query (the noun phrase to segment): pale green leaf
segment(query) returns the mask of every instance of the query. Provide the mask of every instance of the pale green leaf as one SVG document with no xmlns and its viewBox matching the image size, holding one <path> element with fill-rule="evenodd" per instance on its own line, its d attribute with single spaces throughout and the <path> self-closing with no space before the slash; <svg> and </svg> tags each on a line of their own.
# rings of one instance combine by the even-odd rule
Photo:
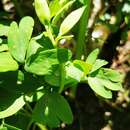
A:
<svg viewBox="0 0 130 130">
<path fill-rule="evenodd" d="M 76 0 L 72 0 L 67 3 L 65 2 L 59 2 L 61 3 L 61 7 L 59 11 L 55 14 L 55 16 L 52 20 L 52 24 L 55 25 L 56 25 L 56 24 L 61 17 L 63 13 L 71 7 L 75 1 Z M 60 0 L 58 0 L 58 1 L 59 1 Z M 63 5 L 63 3 L 64 3 L 64 4 Z"/>
<path fill-rule="evenodd" d="M 95 78 L 91 77 L 88 77 L 88 83 L 89 85 L 95 93 L 105 98 L 109 98 L 107 99 L 112 98 L 112 92 L 110 90 L 106 89 L 102 83 L 102 82 L 99 81 L 98 78 L 94 77 Z"/>
<path fill-rule="evenodd" d="M 123 78 L 123 75 L 116 70 L 104 68 L 101 70 L 103 70 L 104 76 L 105 76 L 110 80 L 114 82 L 122 82 Z"/>
<path fill-rule="evenodd" d="M 0 72 L 14 71 L 18 69 L 18 65 L 16 61 L 12 58 L 9 52 L 1 52 L 0 55 Z"/>
<path fill-rule="evenodd" d="M 97 59 L 94 64 L 93 63 L 92 69 L 90 73 L 91 73 L 99 69 L 103 66 L 108 64 L 108 62 L 104 60 L 98 59 Z"/>
<path fill-rule="evenodd" d="M 60 30 L 59 35 L 63 35 L 70 31 L 79 20 L 83 13 L 85 8 L 85 7 L 86 6 L 82 7 L 72 12 L 65 18 L 60 27 Z"/>
<path fill-rule="evenodd" d="M 99 49 L 95 49 L 95 50 L 91 52 L 88 56 L 86 60 L 87 63 L 94 64 L 97 58 L 99 53 Z"/>
<path fill-rule="evenodd" d="M 74 62 L 73 62 L 75 66 L 80 68 L 84 73 L 86 75 L 89 73 L 92 67 L 92 65 L 83 61 L 79 60 L 74 60 Z"/>
<path fill-rule="evenodd" d="M 14 102 L 10 107 L 3 111 L 0 111 L 0 119 L 1 119 L 11 116 L 19 111 L 25 104 L 23 97 L 22 95 L 21 97 L 20 97 L 14 101 Z"/>
<path fill-rule="evenodd" d="M 51 16 L 47 1 L 48 0 L 34 0 L 35 10 L 38 17 L 40 21 L 43 25 L 46 25 L 50 20 Z"/>
<path fill-rule="evenodd" d="M 13 22 L 11 23 L 8 35 L 8 43 L 9 49 L 11 53 L 11 54 L 18 62 L 23 63 L 25 62 L 25 58 L 26 52 L 29 42 L 30 39 L 32 34 L 34 23 L 33 19 L 31 17 L 27 16 L 21 19 L 23 20 L 20 21 L 19 28 L 16 22 Z"/>
<path fill-rule="evenodd" d="M 66 68 L 66 74 L 67 78 L 71 78 L 78 82 L 80 82 L 84 76 L 84 72 L 78 68 L 76 67 L 71 63 L 70 62 L 67 66 L 66 64 L 65 70 Z"/>
<path fill-rule="evenodd" d="M 110 80 L 98 78 L 98 81 L 102 83 L 102 85 L 103 85 L 108 89 L 115 91 L 121 90 L 122 88 L 122 87 L 121 83 L 119 83 L 111 82 Z"/>
<path fill-rule="evenodd" d="M 7 44 L 3 44 L 1 45 L 0 46 L 0 52 L 7 51 L 8 51 L 8 47 Z"/>
<path fill-rule="evenodd" d="M 9 26 L 8 26 L 1 24 L 0 25 L 0 36 L 8 36 Z"/>
</svg>

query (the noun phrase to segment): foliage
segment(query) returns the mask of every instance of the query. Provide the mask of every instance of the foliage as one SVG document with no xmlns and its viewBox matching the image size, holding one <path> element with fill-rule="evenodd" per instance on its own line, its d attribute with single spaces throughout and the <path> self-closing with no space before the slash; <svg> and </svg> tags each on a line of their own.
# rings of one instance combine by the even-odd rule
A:
<svg viewBox="0 0 130 130">
<path fill-rule="evenodd" d="M 34 25 L 34 21 L 32 17 L 28 16 L 23 17 L 20 21 L 18 26 L 17 22 L 11 22 L 10 26 L 4 25 L 0 25 L 0 36 L 4 36 L 8 38 L 0 45 L 0 94 L 0 101 L 2 105 L 0 107 L 0 119 L 2 119 L 2 123 L 0 127 L 1 130 L 8 129 L 25 129 L 23 128 L 16 128 L 12 126 L 6 124 L 6 117 L 12 116 L 22 115 L 20 114 L 26 115 L 27 119 L 29 118 L 30 122 L 26 127 L 31 128 L 30 124 L 35 123 L 33 124 L 39 126 L 44 125 L 52 128 L 55 127 L 59 127 L 62 121 L 67 124 L 71 124 L 73 120 L 72 112 L 68 103 L 64 96 L 61 95 L 63 91 L 67 89 L 69 86 L 76 87 L 78 83 L 83 82 L 89 85 L 94 92 L 101 97 L 109 99 L 112 98 L 112 91 L 117 91 L 122 89 L 122 77 L 120 73 L 114 70 L 105 68 L 103 67 L 109 63 L 106 60 L 98 59 L 99 50 L 97 49 L 91 52 L 84 60 L 73 58 L 72 51 L 66 48 L 60 48 L 59 45 L 61 40 L 65 38 L 72 37 L 68 33 L 78 22 L 81 18 L 86 8 L 85 1 L 81 1 L 84 5 L 73 11 L 65 17 L 59 25 L 60 16 L 68 10 L 72 4 L 76 1 L 60 1 L 54 0 L 49 3 L 45 0 L 34 0 L 34 4 L 36 13 L 40 21 L 44 26 L 45 30 L 39 35 L 32 36 Z M 35 104 L 35 106 L 30 106 L 31 104 Z M 7 94 L 8 96 L 4 96 Z M 17 127 L 17 123 L 15 126 Z"/>
</svg>

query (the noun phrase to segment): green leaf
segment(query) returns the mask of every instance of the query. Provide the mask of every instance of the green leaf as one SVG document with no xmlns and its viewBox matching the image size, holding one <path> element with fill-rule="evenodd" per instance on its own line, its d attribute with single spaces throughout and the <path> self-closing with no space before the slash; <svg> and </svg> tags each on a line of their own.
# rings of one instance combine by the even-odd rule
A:
<svg viewBox="0 0 130 130">
<path fill-rule="evenodd" d="M 18 62 L 23 63 L 24 63 L 25 59 L 26 52 L 29 42 L 30 39 L 32 34 L 34 23 L 33 19 L 31 17 L 28 16 L 24 17 L 20 22 L 19 27 L 19 29 L 17 24 L 16 22 L 12 22 L 10 26 L 8 37 L 8 43 L 9 49 L 11 53 L 11 54 Z"/>
<path fill-rule="evenodd" d="M 83 13 L 85 8 L 85 7 L 86 6 L 82 7 L 72 12 L 65 18 L 60 27 L 60 30 L 59 35 L 63 35 L 70 31 L 79 20 Z"/>
<path fill-rule="evenodd" d="M 35 121 L 48 126 L 51 127 L 57 127 L 59 126 L 61 121 L 67 124 L 73 123 L 72 122 L 73 118 L 71 110 L 68 103 L 67 102 L 64 97 L 57 93 L 51 92 L 53 93 L 47 93 L 39 100 L 34 109 L 32 117 L 34 121 Z"/>
<path fill-rule="evenodd" d="M 86 75 L 89 73 L 92 67 L 92 65 L 83 61 L 79 60 L 74 60 L 74 62 L 73 62 L 75 66 L 81 69 L 84 73 Z"/>
<path fill-rule="evenodd" d="M 122 82 L 123 78 L 123 75 L 116 70 L 109 69 L 105 68 L 101 69 L 103 70 L 104 76 L 105 76 L 110 80 L 114 82 Z"/>
<path fill-rule="evenodd" d="M 9 26 L 4 25 L 0 24 L 0 36 L 7 36 L 8 35 L 9 27 Z"/>
<path fill-rule="evenodd" d="M 7 127 L 0 127 L 0 130 L 8 130 Z"/>
<path fill-rule="evenodd" d="M 23 97 L 24 96 L 22 96 L 18 98 L 10 107 L 3 111 L 0 111 L 0 119 L 1 119 L 11 116 L 19 111 L 25 104 Z"/>
<path fill-rule="evenodd" d="M 57 49 L 58 59 L 60 63 L 64 63 L 71 59 L 72 55 L 71 51 L 69 49 L 61 48 L 59 49 Z"/>
<path fill-rule="evenodd" d="M 48 75 L 44 75 L 46 76 L 44 78 L 46 82 L 52 86 L 59 87 L 60 85 L 60 74 L 59 65 L 55 65 L 57 66 L 53 66 L 52 69 L 52 73 Z"/>
<path fill-rule="evenodd" d="M 27 51 L 26 59 L 28 60 L 29 57 L 33 55 L 37 52 L 39 48 L 44 48 L 39 44 L 38 43 L 35 39 L 32 38 L 29 43 Z"/>
<path fill-rule="evenodd" d="M 8 51 L 8 47 L 7 44 L 3 44 L 1 45 L 0 46 L 0 52 L 7 51 Z"/>
<path fill-rule="evenodd" d="M 112 98 L 112 92 L 110 90 L 106 89 L 102 83 L 102 82 L 99 81 L 98 78 L 94 77 L 96 78 L 90 77 L 88 77 L 88 83 L 92 90 L 99 95 L 105 98 L 109 98 L 108 99 Z"/>
<path fill-rule="evenodd" d="M 115 91 L 121 90 L 122 88 L 122 87 L 121 83 L 119 83 L 111 82 L 110 80 L 106 79 L 97 78 L 99 79 L 97 80 L 103 84 L 101 85 L 103 85 L 108 89 Z"/>
<path fill-rule="evenodd" d="M 94 64 L 97 58 L 99 53 L 99 49 L 95 49 L 95 50 L 91 52 L 88 56 L 86 60 L 87 63 Z"/>
<path fill-rule="evenodd" d="M 60 0 L 54 0 L 50 2 L 49 6 L 51 14 L 51 17 L 55 16 L 57 12 L 61 9 L 62 6 L 60 2 L 58 1 Z"/>
<path fill-rule="evenodd" d="M 13 59 L 10 54 L 9 52 L 1 52 L 0 55 L 0 72 L 14 71 L 18 69 L 18 65 L 16 61 L 14 60 Z"/>
<path fill-rule="evenodd" d="M 104 60 L 98 59 L 97 59 L 92 67 L 92 69 L 90 73 L 91 73 L 99 69 L 103 66 L 107 64 L 108 64 L 108 62 Z"/>
<path fill-rule="evenodd" d="M 38 17 L 41 23 L 44 25 L 48 24 L 48 23 L 50 20 L 51 16 L 47 1 L 48 0 L 34 0 L 35 10 Z"/>
<path fill-rule="evenodd" d="M 75 1 L 76 0 L 72 0 L 67 3 L 66 2 L 68 1 L 64 2 L 60 2 L 61 4 L 61 8 L 60 6 L 59 11 L 55 12 L 55 16 L 52 20 L 52 24 L 55 25 L 56 25 L 56 24 L 61 17 L 65 11 L 66 11 L 72 6 Z M 56 0 L 58 1 L 60 0 Z M 54 4 L 53 3 L 53 5 L 54 5 Z"/>
<path fill-rule="evenodd" d="M 69 63 L 65 66 L 67 79 L 70 78 L 74 79 L 75 81 L 80 82 L 84 76 L 84 72 L 80 69 L 76 67 L 71 63 Z"/>
<path fill-rule="evenodd" d="M 40 51 L 30 57 L 30 61 L 29 59 L 25 65 L 25 70 L 32 73 L 39 75 L 44 75 L 50 73 L 52 65 L 55 65 L 59 63 L 57 57 L 57 49 L 49 49 L 51 50 L 46 50 Z"/>
</svg>

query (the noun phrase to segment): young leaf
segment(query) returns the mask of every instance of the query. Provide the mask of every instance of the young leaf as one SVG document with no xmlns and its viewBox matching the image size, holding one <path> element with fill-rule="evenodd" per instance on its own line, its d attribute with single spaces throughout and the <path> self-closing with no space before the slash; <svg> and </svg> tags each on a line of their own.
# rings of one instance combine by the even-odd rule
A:
<svg viewBox="0 0 130 130">
<path fill-rule="evenodd" d="M 18 69 L 18 65 L 16 61 L 12 58 L 9 52 L 1 52 L 0 55 L 0 72 L 14 71 Z"/>
<path fill-rule="evenodd" d="M 76 66 L 80 68 L 81 68 L 81 69 L 85 74 L 86 75 L 89 73 L 92 67 L 92 65 L 83 61 L 79 60 L 74 60 L 74 62 L 73 62 L 75 66 Z"/>
<path fill-rule="evenodd" d="M 24 96 L 22 96 L 18 98 L 10 107 L 3 111 L 0 111 L 0 119 L 1 119 L 11 116 L 19 111 L 25 104 L 23 97 Z"/>
<path fill-rule="evenodd" d="M 84 72 L 80 69 L 76 67 L 71 63 L 70 62 L 67 66 L 66 64 L 65 70 L 66 68 L 66 74 L 67 78 L 69 78 L 73 79 L 78 82 L 80 82 L 84 76 Z"/>
<path fill-rule="evenodd" d="M 41 23 L 44 25 L 48 24 L 48 23 L 50 20 L 51 16 L 47 1 L 48 0 L 34 0 L 35 10 L 38 17 Z"/>
<path fill-rule="evenodd" d="M 63 121 L 63 122 L 68 124 L 72 123 L 73 118 L 71 110 L 68 103 L 67 102 L 64 97 L 57 93 L 51 92 L 53 93 L 47 93 L 39 100 L 34 109 L 32 119 L 33 117 L 33 120 L 42 124 L 44 124 L 50 127 L 57 127 L 59 126 L 61 121 Z"/>
<path fill-rule="evenodd" d="M 112 98 L 112 92 L 110 90 L 106 89 L 102 83 L 103 82 L 100 82 L 97 78 L 89 77 L 88 78 L 88 83 L 90 87 L 91 87 L 94 92 L 101 96 L 105 98 L 109 98 L 108 99 Z"/>
<path fill-rule="evenodd" d="M 61 9 L 62 6 L 59 0 L 54 0 L 50 2 L 49 6 L 51 14 L 51 17 L 55 16 L 57 12 Z"/>
<path fill-rule="evenodd" d="M 86 6 L 82 7 L 72 12 L 65 18 L 60 27 L 60 31 L 59 34 L 60 36 L 65 34 L 70 31 L 79 20 L 83 13 L 85 8 L 85 7 Z"/>
<path fill-rule="evenodd" d="M 108 64 L 108 62 L 104 60 L 98 59 L 97 59 L 92 67 L 92 69 L 90 73 L 91 73 L 99 69 L 103 66 L 107 64 Z"/>
<path fill-rule="evenodd" d="M 12 56 L 19 62 L 22 63 L 24 63 L 25 59 L 26 52 L 29 42 L 30 39 L 32 34 L 34 23 L 33 19 L 31 17 L 28 16 L 24 17 L 20 22 L 19 27 L 19 29 L 17 24 L 16 22 L 12 22 L 10 26 L 8 37 L 8 46 Z"/>
<path fill-rule="evenodd" d="M 99 49 L 95 49 L 95 50 L 91 52 L 88 56 L 86 60 L 87 63 L 94 64 L 97 58 L 99 53 Z"/>
<path fill-rule="evenodd" d="M 25 66 L 25 70 L 32 73 L 39 75 L 44 75 L 50 73 L 52 65 L 55 65 L 59 63 L 57 57 L 57 49 L 49 49 L 51 50 L 46 50 L 40 51 L 30 57 L 28 61 L 26 62 Z"/>
<path fill-rule="evenodd" d="M 56 14 L 52 20 L 52 24 L 55 25 L 56 25 L 56 24 L 61 17 L 63 13 L 71 7 L 75 1 L 76 0 L 72 0 L 70 1 L 67 3 L 66 4 L 67 0 L 66 2 L 62 2 L 62 5 L 60 9 Z M 59 1 L 60 0 L 58 0 L 58 1 Z M 61 3 L 61 2 L 60 1 L 60 3 Z M 63 5 L 63 3 L 64 3 L 64 4 Z M 62 6 L 63 6 L 63 7 L 62 8 Z"/>
</svg>

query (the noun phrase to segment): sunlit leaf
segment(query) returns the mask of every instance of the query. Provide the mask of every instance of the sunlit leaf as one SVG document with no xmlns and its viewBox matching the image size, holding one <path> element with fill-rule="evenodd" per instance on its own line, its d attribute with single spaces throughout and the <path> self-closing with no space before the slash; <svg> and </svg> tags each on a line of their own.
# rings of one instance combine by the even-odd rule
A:
<svg viewBox="0 0 130 130">
<path fill-rule="evenodd" d="M 8 35 L 8 43 L 9 49 L 11 53 L 11 54 L 18 62 L 23 63 L 25 62 L 25 58 L 26 52 L 29 42 L 30 39 L 32 34 L 34 23 L 33 19 L 31 17 L 27 16 L 21 19 L 23 20 L 20 21 L 19 28 L 16 22 L 13 22 L 11 23 Z"/>
<path fill-rule="evenodd" d="M 22 95 L 21 97 L 20 97 L 15 101 L 14 102 L 10 107 L 3 111 L 0 111 L 0 119 L 1 119 L 11 116 L 19 111 L 25 104 L 23 97 Z"/>
<path fill-rule="evenodd" d="M 16 61 L 12 58 L 9 52 L 1 52 L 0 55 L 0 72 L 14 71 L 18 69 L 18 65 Z"/>
<path fill-rule="evenodd" d="M 65 18 L 60 27 L 60 30 L 59 35 L 63 35 L 70 31 L 72 28 L 73 26 L 74 28 L 74 25 L 78 22 L 84 11 L 85 7 L 82 7 L 72 12 Z"/>
<path fill-rule="evenodd" d="M 102 82 L 99 81 L 98 78 L 94 77 L 95 78 L 91 77 L 88 77 L 88 83 L 89 85 L 95 93 L 105 98 L 109 98 L 107 99 L 112 98 L 112 92 L 110 90 L 106 89 L 102 83 Z"/>
</svg>

